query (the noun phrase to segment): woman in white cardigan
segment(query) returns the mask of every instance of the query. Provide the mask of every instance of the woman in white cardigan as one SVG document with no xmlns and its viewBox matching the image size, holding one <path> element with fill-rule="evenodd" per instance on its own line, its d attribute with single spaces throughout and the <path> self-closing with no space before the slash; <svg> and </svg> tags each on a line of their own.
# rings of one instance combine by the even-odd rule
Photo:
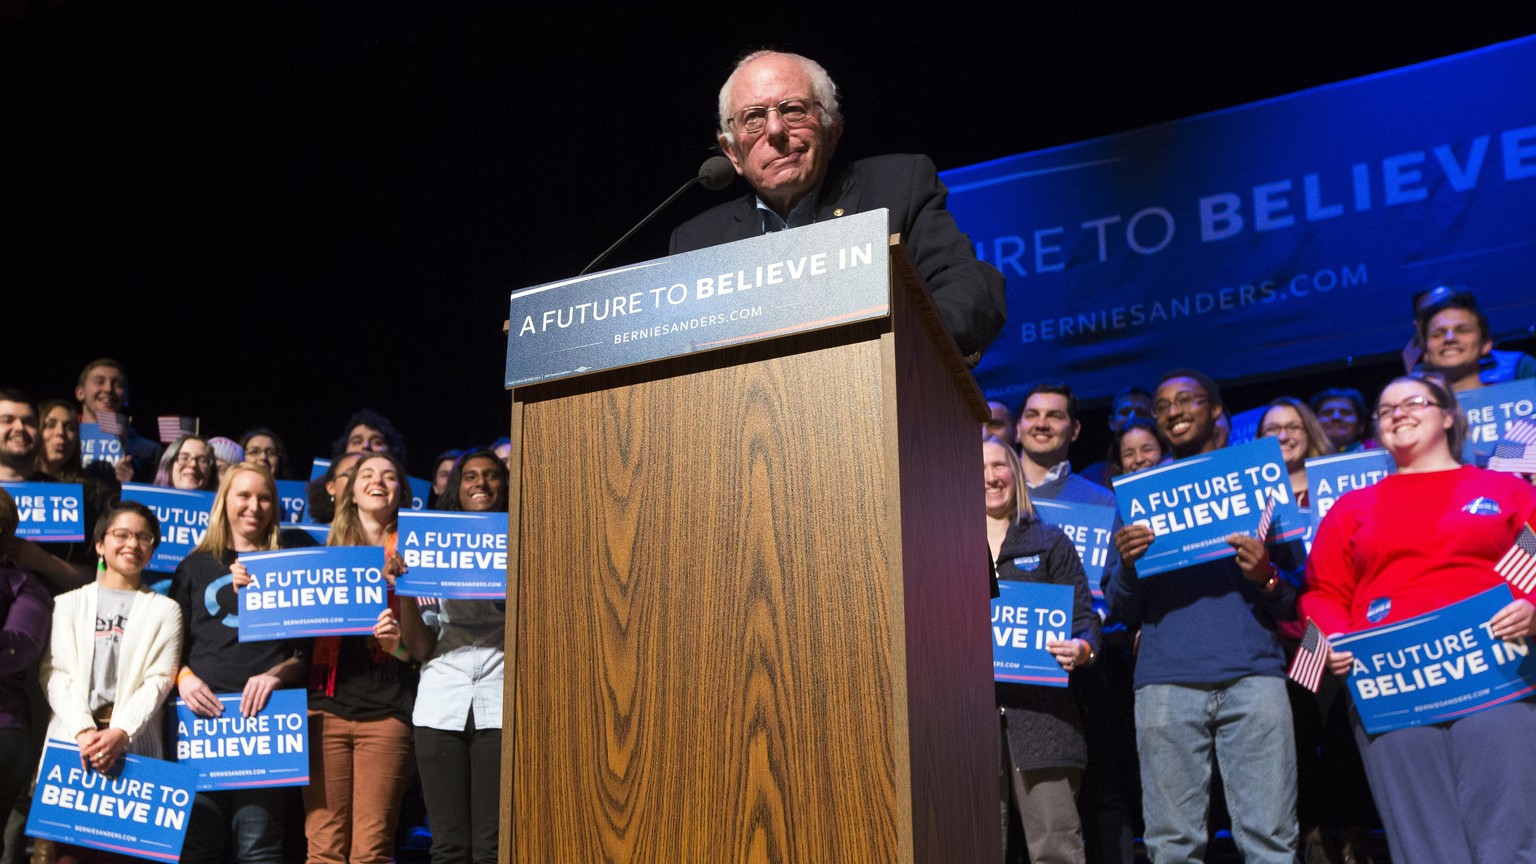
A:
<svg viewBox="0 0 1536 864">
<path fill-rule="evenodd" d="M 47 737 L 79 743 L 83 768 L 113 775 L 126 751 L 159 759 L 164 755 L 164 731 L 160 711 L 174 683 L 180 656 L 182 617 L 178 604 L 143 585 L 140 577 L 160 539 L 160 525 L 152 510 L 136 502 L 119 502 L 100 515 L 95 530 L 95 549 L 101 560 L 96 582 L 56 597 L 50 648 L 42 661 L 41 678 L 52 712 Z"/>
</svg>

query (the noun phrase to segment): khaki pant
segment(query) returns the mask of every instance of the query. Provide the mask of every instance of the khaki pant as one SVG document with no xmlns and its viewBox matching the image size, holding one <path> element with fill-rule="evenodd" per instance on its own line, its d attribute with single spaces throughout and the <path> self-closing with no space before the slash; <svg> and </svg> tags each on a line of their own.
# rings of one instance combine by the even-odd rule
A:
<svg viewBox="0 0 1536 864">
<path fill-rule="evenodd" d="M 411 726 L 395 718 L 352 722 L 325 711 L 310 711 L 311 779 L 303 793 L 309 864 L 387 864 L 394 860 L 394 843 L 401 801 L 412 774 Z"/>
</svg>

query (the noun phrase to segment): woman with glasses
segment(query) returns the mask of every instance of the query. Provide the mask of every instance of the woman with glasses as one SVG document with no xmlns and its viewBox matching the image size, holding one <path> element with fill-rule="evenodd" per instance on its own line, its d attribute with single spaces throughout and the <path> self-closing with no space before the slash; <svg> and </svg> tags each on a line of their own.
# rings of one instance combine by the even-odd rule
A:
<svg viewBox="0 0 1536 864">
<path fill-rule="evenodd" d="M 286 449 L 281 439 L 270 429 L 263 427 L 257 427 L 246 432 L 238 442 L 243 450 L 246 461 L 261 465 L 276 479 L 286 479 L 288 469 Z"/>
<path fill-rule="evenodd" d="M 1258 437 L 1276 437 L 1280 446 L 1282 459 L 1288 472 L 1293 496 L 1300 506 L 1308 506 L 1308 488 L 1305 467 L 1305 460 L 1332 452 L 1332 446 L 1317 418 L 1306 404 L 1293 397 L 1280 397 L 1271 402 L 1258 423 Z"/>
<path fill-rule="evenodd" d="M 407 598 L 400 608 L 402 639 L 414 660 L 424 661 L 413 717 L 417 763 L 432 831 L 432 864 L 491 864 L 497 857 L 505 618 L 505 601 L 447 599 L 420 607 Z M 439 510 L 506 513 L 508 496 L 506 467 L 491 450 L 478 450 L 460 460 L 448 478 L 438 504 Z"/>
<path fill-rule="evenodd" d="M 47 737 L 79 744 L 82 769 L 115 777 L 125 753 L 165 759 L 164 730 L 160 713 L 176 676 L 182 638 L 182 617 L 178 604 L 144 587 L 141 576 L 160 538 L 160 526 L 152 510 L 136 502 L 124 501 L 111 506 L 98 520 L 93 537 L 100 563 L 96 582 L 59 596 L 55 602 L 50 647 L 41 664 L 40 677 L 52 711 Z M 56 846 L 59 862 L 102 860 L 113 857 L 85 849 Z"/>
<path fill-rule="evenodd" d="M 317 637 L 311 656 L 309 717 L 316 750 L 312 756 L 312 781 L 304 790 L 309 857 L 312 862 L 393 862 L 394 838 L 402 798 L 412 774 L 411 715 L 416 694 L 417 672 L 411 657 L 401 645 L 398 598 L 390 590 L 388 606 L 381 612 L 371 636 Z M 327 545 L 384 547 L 386 554 L 386 578 L 390 581 L 404 569 L 396 550 L 398 511 L 410 501 L 405 469 L 391 454 L 371 452 L 357 462 L 350 483 L 340 489 Z"/>
<path fill-rule="evenodd" d="M 1008 777 L 1006 798 L 1010 798 L 1023 826 L 1030 860 L 1045 864 L 1086 860 L 1076 798 L 1087 762 L 1087 747 L 1075 701 L 1068 689 L 998 682 L 995 686 L 1004 743 L 1003 767 Z M 1033 512 L 1019 459 L 1010 446 L 995 436 L 983 437 L 985 500 L 989 544 L 998 579 L 1073 586 L 1071 638 L 1049 641 L 1046 647 L 1066 673 L 1090 665 L 1095 659 L 1101 626 L 1092 608 L 1090 587 L 1074 545 L 1059 528 L 1044 523 Z"/>
<path fill-rule="evenodd" d="M 1379 440 L 1394 458 L 1398 470 L 1375 485 L 1342 495 L 1321 523 L 1309 560 L 1301 612 L 1329 634 L 1352 632 L 1426 614 L 1506 583 L 1494 568 L 1526 526 L 1536 520 L 1536 489 L 1515 477 L 1460 464 L 1459 456 L 1467 425 L 1451 390 L 1434 374 L 1394 379 L 1381 394 L 1376 411 Z M 1536 861 L 1536 825 L 1530 818 L 1531 801 L 1536 800 L 1536 777 L 1526 757 L 1536 736 L 1536 701 L 1526 697 L 1462 716 L 1451 722 L 1368 735 L 1356 719 L 1355 729 L 1375 802 L 1382 816 L 1395 861 L 1442 863 Z M 1515 598 L 1486 624 L 1493 638 L 1516 640 L 1536 634 L 1536 610 L 1528 594 L 1515 589 Z M 1355 658 L 1351 652 L 1332 650 L 1327 665 L 1337 676 L 1349 675 Z"/>
<path fill-rule="evenodd" d="M 153 485 L 177 489 L 211 491 L 216 488 L 217 482 L 214 467 L 214 451 L 208 440 L 199 436 L 183 436 L 171 444 L 162 455 Z"/>
<path fill-rule="evenodd" d="M 303 532 L 280 533 L 280 507 L 275 481 L 265 468 L 249 461 L 230 466 L 215 497 L 205 537 L 176 569 L 170 595 L 180 606 L 185 624 L 185 651 L 176 682 L 179 695 L 194 714 L 210 718 L 224 716 L 226 707 L 216 694 L 240 693 L 239 714 L 251 718 L 264 709 L 274 689 L 303 686 L 307 645 L 296 640 L 241 642 L 238 637 L 238 602 L 235 568 L 248 578 L 235 559 L 241 554 L 270 551 L 290 545 L 314 545 Z M 182 855 L 184 862 L 279 862 L 283 859 L 281 814 L 292 790 L 261 787 L 197 793 Z"/>
</svg>

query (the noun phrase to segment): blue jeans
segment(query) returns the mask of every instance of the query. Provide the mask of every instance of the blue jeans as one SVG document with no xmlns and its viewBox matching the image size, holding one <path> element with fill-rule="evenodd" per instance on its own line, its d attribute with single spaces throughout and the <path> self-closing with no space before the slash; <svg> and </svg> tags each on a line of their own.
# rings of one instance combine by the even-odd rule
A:
<svg viewBox="0 0 1536 864">
<path fill-rule="evenodd" d="M 281 820 L 286 798 L 296 791 L 282 786 L 197 793 L 195 799 L 181 860 L 195 864 L 235 861 L 241 864 L 281 864 L 283 857 Z"/>
<path fill-rule="evenodd" d="M 1137 739 L 1141 767 L 1146 845 L 1153 864 L 1198 864 L 1203 861 L 1208 837 L 1207 819 L 1213 754 L 1221 767 L 1234 840 L 1246 863 L 1294 864 L 1298 837 L 1295 809 L 1296 781 L 1292 721 L 1283 678 L 1249 676 L 1216 684 L 1148 685 L 1137 691 L 1135 707 Z"/>
</svg>

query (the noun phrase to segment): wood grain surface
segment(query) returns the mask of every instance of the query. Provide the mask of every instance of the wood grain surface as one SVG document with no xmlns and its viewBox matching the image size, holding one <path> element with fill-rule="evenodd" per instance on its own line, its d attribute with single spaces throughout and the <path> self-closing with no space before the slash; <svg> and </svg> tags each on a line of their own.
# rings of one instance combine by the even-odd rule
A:
<svg viewBox="0 0 1536 864">
<path fill-rule="evenodd" d="M 996 756 L 985 633 L 987 615 L 979 477 L 972 409 L 931 355 L 941 343 L 924 337 L 917 322 L 893 342 L 888 319 L 517 390 L 512 429 L 519 448 L 509 595 L 504 862 L 909 862 L 990 861 L 997 843 Z M 925 494 L 940 472 L 969 470 L 964 493 Z M 897 432 L 897 422 L 932 422 L 947 411 L 947 431 Z M 928 363 L 926 377 L 908 367 Z"/>
</svg>

